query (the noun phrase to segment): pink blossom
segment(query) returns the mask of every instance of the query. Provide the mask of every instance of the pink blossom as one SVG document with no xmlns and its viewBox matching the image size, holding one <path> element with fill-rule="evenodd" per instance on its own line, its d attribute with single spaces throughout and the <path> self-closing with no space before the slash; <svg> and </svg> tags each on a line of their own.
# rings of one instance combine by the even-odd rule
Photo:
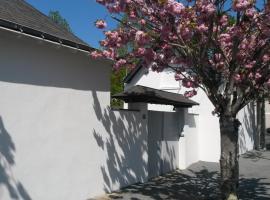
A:
<svg viewBox="0 0 270 200">
<path fill-rule="evenodd" d="M 137 49 L 136 55 L 139 56 L 143 56 L 145 53 L 146 49 L 141 47 Z"/>
<path fill-rule="evenodd" d="M 111 59 L 115 59 L 116 55 L 116 53 L 114 49 L 113 48 L 109 48 L 111 49 L 106 50 L 105 49 L 102 53 L 105 58 Z"/>
<path fill-rule="evenodd" d="M 199 32 L 204 32 L 208 31 L 208 27 L 204 24 L 200 24 L 197 28 Z"/>
<path fill-rule="evenodd" d="M 220 22 L 221 25 L 224 26 L 228 25 L 228 16 L 226 15 L 222 15 L 222 16 L 219 22 Z"/>
<path fill-rule="evenodd" d="M 168 4 L 167 7 L 168 11 L 174 14 L 175 15 L 181 15 L 181 14 L 185 8 L 185 6 L 181 3 L 174 0 L 168 0 Z"/>
<path fill-rule="evenodd" d="M 141 60 L 143 65 L 151 67 L 158 72 L 169 66 L 177 66 L 176 80 L 182 80 L 183 87 L 190 88 L 195 88 L 200 84 L 211 92 L 211 85 L 216 85 L 216 88 L 222 88 L 219 84 L 231 81 L 231 77 L 233 77 L 233 89 L 236 90 L 242 87 L 248 88 L 242 91 L 254 91 L 255 87 L 258 92 L 262 90 L 269 78 L 269 73 L 270 55 L 267 43 L 270 33 L 270 6 L 261 5 L 261 11 L 254 8 L 254 0 L 233 0 L 231 4 L 222 5 L 223 1 L 209 0 L 189 0 L 185 1 L 171 0 L 96 0 L 110 12 L 115 13 L 117 17 L 127 15 L 126 22 L 121 26 L 116 28 L 112 31 L 105 32 L 105 39 L 99 43 L 105 49 L 101 52 L 92 52 L 90 55 L 96 58 L 103 57 L 111 59 L 115 61 L 115 68 L 127 67 L 131 66 L 127 60 L 130 59 L 130 62 Z M 122 61 L 118 56 L 117 53 L 121 47 L 126 45 L 128 46 L 128 51 L 124 53 Z M 106 28 L 106 21 L 99 21 L 95 24 L 99 28 Z M 213 74 L 213 77 L 209 75 L 208 79 L 211 84 L 205 83 L 202 74 L 206 75 L 209 73 Z M 216 94 L 207 95 L 219 95 L 226 99 L 226 95 L 222 93 L 223 91 L 218 89 Z M 240 17 L 240 21 L 235 24 L 237 11 Z M 186 95 L 190 97 L 197 92 L 189 91 Z M 185 74 L 189 79 L 184 78 L 181 73 Z M 255 66 L 258 62 L 258 72 Z M 263 56 L 261 58 L 261 52 L 265 52 Z"/>
<path fill-rule="evenodd" d="M 197 5 L 199 9 L 206 17 L 210 17 L 211 16 L 215 13 L 216 9 L 215 5 L 214 4 L 209 2 L 210 1 L 198 1 Z"/>
<path fill-rule="evenodd" d="M 223 56 L 219 53 L 215 53 L 217 54 L 214 54 L 215 61 L 217 62 L 221 61 L 222 57 Z"/>
<path fill-rule="evenodd" d="M 214 4 L 210 3 L 204 7 L 204 11 L 209 15 L 212 15 L 216 10 L 216 6 L 215 8 Z"/>
<path fill-rule="evenodd" d="M 226 33 L 222 33 L 221 35 L 220 33 L 219 40 L 221 42 L 228 43 L 232 41 L 232 36 L 230 34 Z"/>
<path fill-rule="evenodd" d="M 184 94 L 184 95 L 186 98 L 190 98 L 196 95 L 197 95 L 197 91 L 196 90 L 192 90 L 190 91 L 186 91 Z"/>
<path fill-rule="evenodd" d="M 106 0 L 96 0 L 97 3 L 104 5 L 106 4 Z"/>
<path fill-rule="evenodd" d="M 182 27 L 184 28 L 181 28 L 180 32 L 181 36 L 185 39 L 188 39 L 192 37 L 192 33 L 190 28 L 186 27 Z"/>
<path fill-rule="evenodd" d="M 135 19 L 136 17 L 136 13 L 133 9 L 131 12 L 130 10 L 129 16 L 131 19 Z"/>
<path fill-rule="evenodd" d="M 266 63 L 270 61 L 270 55 L 269 54 L 265 54 L 262 58 L 263 63 Z"/>
<path fill-rule="evenodd" d="M 107 27 L 107 23 L 103 20 L 98 20 L 95 22 L 95 26 L 100 29 L 103 29 Z"/>
<path fill-rule="evenodd" d="M 267 86 L 270 87 L 270 79 L 268 79 L 268 81 L 266 83 Z"/>
<path fill-rule="evenodd" d="M 255 63 L 257 62 L 255 61 L 254 61 L 247 63 L 245 66 L 245 68 L 249 69 L 253 68 Z"/>
<path fill-rule="evenodd" d="M 236 82 L 240 82 L 242 79 L 240 74 L 236 74 L 234 75 L 234 79 Z"/>
<path fill-rule="evenodd" d="M 122 11 L 122 7 L 124 7 L 119 3 L 121 2 L 117 1 L 112 5 L 110 3 L 107 7 L 108 11 L 111 13 L 118 13 Z"/>
<path fill-rule="evenodd" d="M 175 74 L 175 80 L 178 81 L 183 80 L 185 77 L 181 74 Z"/>
<path fill-rule="evenodd" d="M 249 8 L 251 9 L 247 9 L 246 12 L 246 16 L 251 17 L 249 18 L 253 18 L 255 16 L 256 12 L 257 11 L 253 8 Z"/>
<path fill-rule="evenodd" d="M 234 0 L 233 3 L 233 9 L 237 11 L 242 11 L 247 10 L 251 6 L 253 1 L 249 0 Z"/>
<path fill-rule="evenodd" d="M 170 25 L 164 25 L 166 26 L 162 26 L 161 31 L 161 37 L 165 39 L 169 38 L 170 35 L 172 31 L 171 32 L 172 28 Z"/>
<path fill-rule="evenodd" d="M 258 72 L 256 73 L 255 74 L 255 79 L 257 79 L 257 80 L 261 78 L 263 76 Z"/>
<path fill-rule="evenodd" d="M 137 44 L 141 45 L 145 45 L 148 41 L 149 43 L 149 38 L 147 34 L 145 32 L 141 31 L 137 31 L 135 36 L 135 40 Z"/>
<path fill-rule="evenodd" d="M 92 51 L 90 54 L 91 57 L 95 59 L 102 58 L 103 56 L 102 52 L 96 51 Z"/>
<path fill-rule="evenodd" d="M 100 43 L 101 46 L 106 47 L 108 45 L 108 41 L 106 40 L 101 40 Z"/>
<path fill-rule="evenodd" d="M 156 52 L 152 49 L 151 48 L 147 48 L 145 51 L 145 52 L 144 56 L 147 63 L 149 63 L 153 61 L 154 59 L 155 61 L 156 56 Z"/>
<path fill-rule="evenodd" d="M 145 25 L 146 24 L 146 20 L 145 19 L 141 19 L 139 22 L 140 25 Z"/>
<path fill-rule="evenodd" d="M 127 64 L 127 61 L 125 59 L 121 59 L 117 61 L 114 66 L 114 69 L 118 70 L 123 67 L 125 67 L 123 66 Z"/>
<path fill-rule="evenodd" d="M 194 83 L 191 81 L 187 79 L 183 79 L 182 84 L 184 87 L 189 88 L 194 87 Z"/>
<path fill-rule="evenodd" d="M 249 73 L 248 78 L 253 79 L 254 78 L 254 74 L 253 73 Z"/>
</svg>

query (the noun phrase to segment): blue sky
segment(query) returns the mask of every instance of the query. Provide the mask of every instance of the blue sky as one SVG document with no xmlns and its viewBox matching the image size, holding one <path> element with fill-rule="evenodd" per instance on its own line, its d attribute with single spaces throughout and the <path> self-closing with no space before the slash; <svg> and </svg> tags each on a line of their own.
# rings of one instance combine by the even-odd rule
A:
<svg viewBox="0 0 270 200">
<path fill-rule="evenodd" d="M 64 18 L 68 21 L 74 33 L 83 40 L 92 46 L 98 48 L 99 46 L 98 41 L 104 38 L 102 31 L 95 28 L 94 24 L 95 20 L 101 18 L 105 18 L 109 23 L 109 28 L 115 27 L 116 23 L 110 19 L 110 17 L 104 7 L 98 4 L 97 4 L 95 0 L 25 0 L 30 4 L 42 12 L 47 15 L 50 10 L 55 10 L 59 11 Z"/>
<path fill-rule="evenodd" d="M 25 0 L 29 3 L 42 12 L 47 15 L 50 10 L 59 11 L 64 18 L 68 21 L 71 27 L 73 32 L 80 38 L 89 44 L 93 47 L 98 48 L 99 46 L 98 41 L 104 38 L 102 31 L 99 30 L 94 27 L 94 23 L 96 20 L 101 18 L 106 20 L 108 23 L 108 29 L 114 28 L 116 26 L 116 22 L 111 19 L 108 13 L 104 7 L 98 4 L 97 4 L 95 0 Z M 261 7 L 264 0 L 257 0 L 258 6 Z"/>
</svg>

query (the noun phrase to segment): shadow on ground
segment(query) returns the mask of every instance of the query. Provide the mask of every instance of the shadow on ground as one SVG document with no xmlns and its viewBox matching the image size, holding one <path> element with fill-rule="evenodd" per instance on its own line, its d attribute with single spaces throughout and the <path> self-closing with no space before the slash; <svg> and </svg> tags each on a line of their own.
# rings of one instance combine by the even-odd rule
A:
<svg viewBox="0 0 270 200">
<path fill-rule="evenodd" d="M 210 172 L 206 168 L 199 171 L 195 171 L 191 169 L 183 171 L 176 171 L 172 173 L 151 180 L 145 184 L 138 184 L 125 188 L 119 193 L 108 196 L 112 199 L 123 199 L 138 200 L 151 199 L 155 200 L 172 199 L 194 200 L 205 199 L 217 199 L 218 191 L 218 185 L 217 181 L 218 175 L 215 171 Z"/>
<path fill-rule="evenodd" d="M 151 180 L 144 184 L 136 184 L 123 189 L 121 191 L 108 195 L 108 199 L 142 200 L 162 200 L 166 199 L 175 200 L 219 200 L 219 166 L 217 163 L 199 162 L 189 167 L 187 170 L 179 170 Z M 270 152 L 252 152 L 246 154 L 240 158 L 240 185 L 239 192 L 241 200 L 270 200 Z"/>
</svg>

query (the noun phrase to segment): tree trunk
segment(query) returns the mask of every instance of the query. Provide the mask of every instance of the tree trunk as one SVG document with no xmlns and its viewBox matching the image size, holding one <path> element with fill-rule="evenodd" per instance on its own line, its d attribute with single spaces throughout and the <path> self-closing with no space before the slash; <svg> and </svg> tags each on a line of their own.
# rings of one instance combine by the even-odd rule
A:
<svg viewBox="0 0 270 200">
<path fill-rule="evenodd" d="M 237 192 L 239 183 L 239 167 L 238 144 L 238 130 L 240 123 L 235 117 L 227 116 L 221 116 L 220 119 L 221 144 L 220 170 L 221 174 L 221 194 L 222 200 L 238 200 Z"/>
</svg>

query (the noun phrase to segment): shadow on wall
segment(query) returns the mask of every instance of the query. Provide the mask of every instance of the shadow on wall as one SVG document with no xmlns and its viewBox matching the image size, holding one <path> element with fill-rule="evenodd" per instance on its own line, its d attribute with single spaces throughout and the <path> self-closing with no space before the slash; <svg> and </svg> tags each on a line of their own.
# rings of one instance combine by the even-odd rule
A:
<svg viewBox="0 0 270 200">
<path fill-rule="evenodd" d="M 188 112 L 187 108 L 186 110 L 185 113 L 186 111 L 186 116 L 185 125 L 186 125 L 190 128 L 196 128 L 197 127 L 196 124 L 196 119 L 195 118 L 196 114 L 194 114 L 188 113 Z"/>
<path fill-rule="evenodd" d="M 31 200 L 31 198 L 24 187 L 23 186 L 21 182 L 17 181 L 12 172 L 12 166 L 15 165 L 14 152 L 15 154 L 16 149 L 11 137 L 5 128 L 2 119 L 0 115 L 0 187 L 5 186 L 7 189 L 9 193 L 10 198 L 16 200 Z"/>
<path fill-rule="evenodd" d="M 170 171 L 172 171 L 178 167 L 178 152 L 179 130 L 179 118 L 178 113 L 165 112 L 155 111 L 148 111 L 148 166 L 149 178 L 155 177 L 161 174 L 164 174 Z"/>
<path fill-rule="evenodd" d="M 247 149 L 246 143 L 247 145 L 247 140 L 246 136 L 248 135 L 248 136 L 253 144 L 255 143 L 256 137 L 255 138 L 256 130 L 256 121 L 255 110 L 253 104 L 251 103 L 246 106 L 244 110 L 242 125 L 241 124 L 239 135 L 239 147 L 240 153 L 244 153 L 252 149 Z M 244 131 L 245 131 L 246 129 L 247 135 L 246 135 Z"/>
<path fill-rule="evenodd" d="M 161 177 L 150 180 L 147 184 L 136 184 L 125 188 L 120 192 L 114 194 L 108 195 L 112 199 L 133 199 L 139 200 L 150 199 L 161 200 L 166 199 L 175 200 L 179 199 L 190 200 L 218 200 L 220 195 L 219 190 L 219 176 L 218 169 L 219 165 L 216 163 L 198 162 L 190 167 L 189 169 L 181 171 L 176 171 Z M 269 186 L 269 183 L 263 183 L 263 180 L 260 178 L 240 178 L 240 187 L 239 192 L 241 200 L 269 200 L 266 187 Z"/>
<path fill-rule="evenodd" d="M 106 131 L 99 133 L 94 129 L 93 134 L 99 147 L 103 150 L 107 157 L 106 164 L 100 168 L 103 175 L 104 187 L 105 192 L 110 192 L 116 188 L 125 186 L 132 183 L 139 182 L 143 182 L 147 176 L 147 157 L 144 158 L 147 152 L 146 127 L 140 122 L 142 121 L 135 118 L 139 116 L 139 112 L 133 115 L 128 112 L 123 111 L 119 112 L 115 111 L 111 111 L 109 107 L 105 108 L 102 108 L 99 102 L 96 92 L 93 92 L 94 108 L 97 118 L 102 124 Z"/>
<path fill-rule="evenodd" d="M 94 128 L 93 134 L 99 147 L 103 150 L 106 157 L 106 162 L 100 169 L 102 173 L 104 182 L 104 190 L 107 194 L 110 192 L 134 183 L 147 181 L 148 177 L 148 158 L 147 119 L 144 119 L 141 112 L 137 111 L 113 111 L 108 107 L 102 108 L 100 104 L 96 92 L 92 93 L 94 102 L 93 105 L 97 118 L 102 124 L 106 131 L 99 133 Z M 162 163 L 168 167 L 169 163 Z M 157 151 L 157 156 L 161 156 L 160 155 Z"/>
</svg>

